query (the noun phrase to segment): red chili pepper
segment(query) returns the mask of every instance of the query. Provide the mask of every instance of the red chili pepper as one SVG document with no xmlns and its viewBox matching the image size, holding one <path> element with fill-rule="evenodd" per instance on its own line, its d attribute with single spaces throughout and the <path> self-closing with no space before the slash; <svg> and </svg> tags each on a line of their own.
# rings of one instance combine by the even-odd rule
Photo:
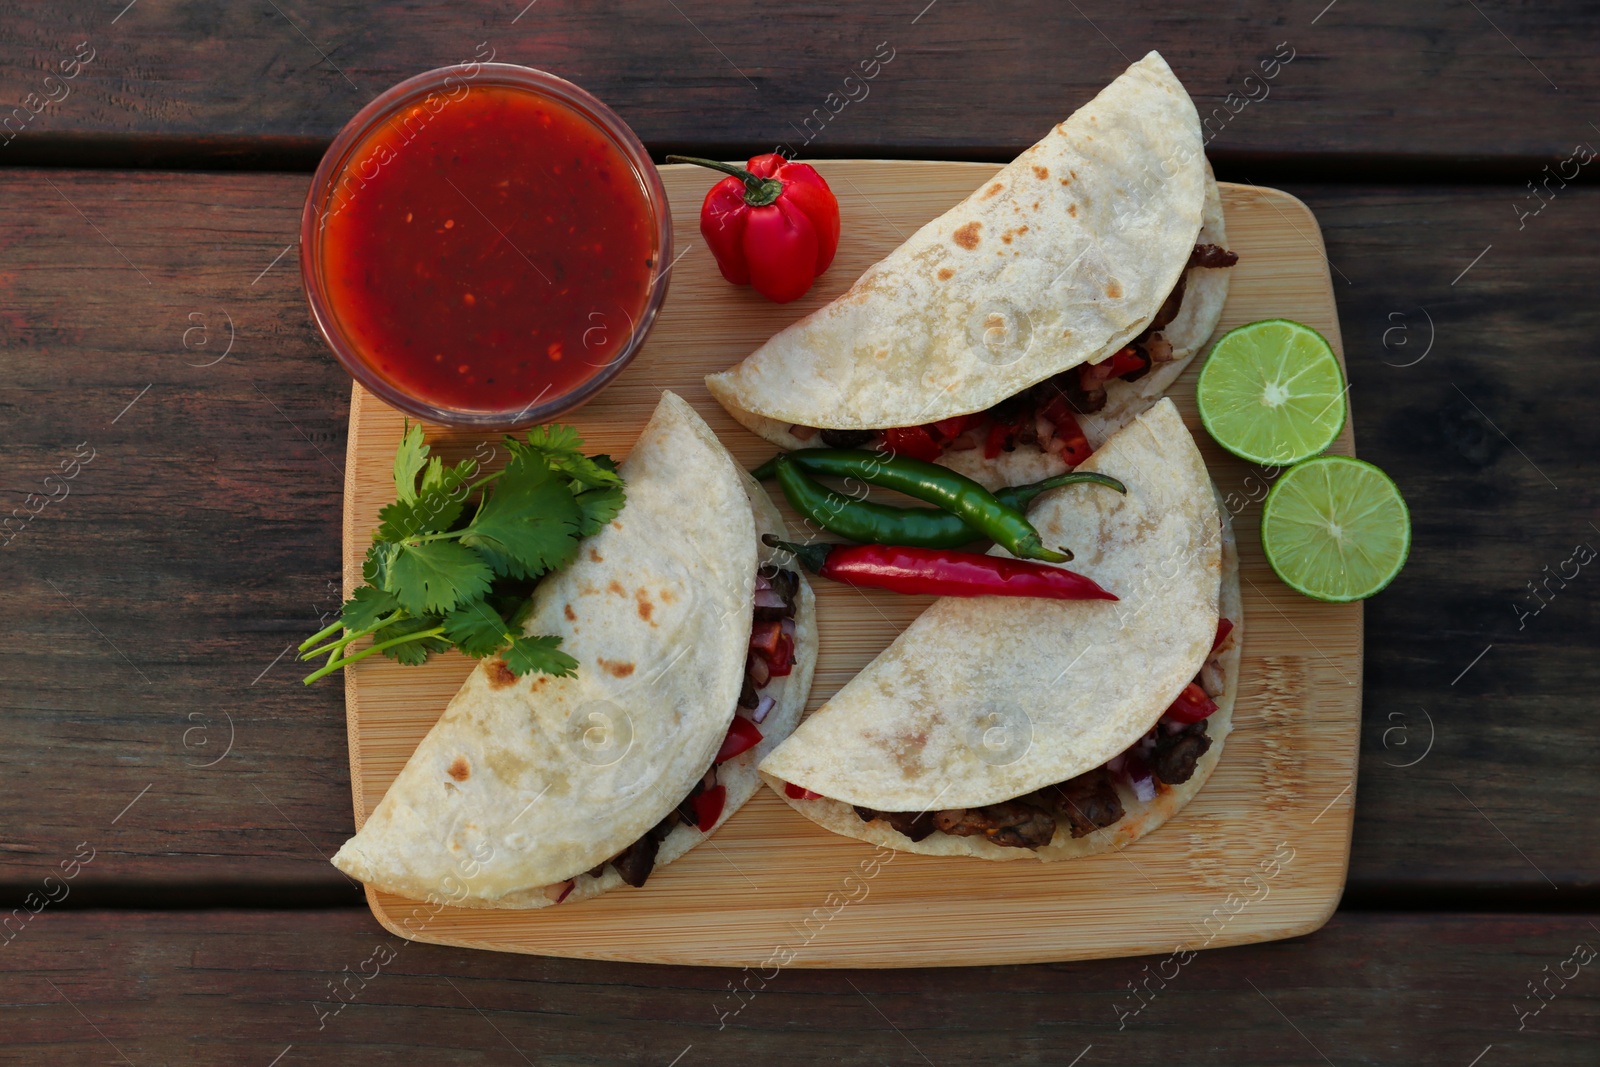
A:
<svg viewBox="0 0 1600 1067">
<path fill-rule="evenodd" d="M 709 189 L 702 206 L 700 228 L 726 280 L 736 285 L 749 284 L 770 300 L 783 304 L 806 294 L 815 278 L 829 267 L 837 250 L 840 228 L 838 202 L 823 178 L 809 164 L 791 163 L 776 153 L 750 157 L 745 168 L 694 157 L 669 155 L 666 161 L 698 164 L 730 175 Z"/>
<path fill-rule="evenodd" d="M 696 818 L 696 828 L 702 832 L 708 832 L 714 827 L 724 808 L 726 799 L 726 787 L 719 784 L 692 797 L 692 804 Z"/>
<path fill-rule="evenodd" d="M 885 432 L 885 444 L 889 451 L 932 462 L 939 458 L 943 450 L 928 426 L 911 426 L 913 427 L 891 428 Z"/>
<path fill-rule="evenodd" d="M 809 790 L 803 787 L 790 783 L 785 783 L 785 793 L 789 798 L 803 800 L 821 799 L 823 795 Z"/>
<path fill-rule="evenodd" d="M 824 577 L 847 584 L 881 588 L 900 593 L 963 597 L 992 595 L 1077 600 L 1094 599 L 1116 601 L 1117 597 L 1086 577 L 1060 567 L 1039 562 L 950 550 L 871 544 L 814 543 L 803 546 L 769 537 L 765 543 L 792 551 L 804 566 Z"/>
<path fill-rule="evenodd" d="M 1166 712 L 1166 716 L 1185 724 L 1196 723 L 1208 717 L 1219 709 L 1217 705 L 1198 684 L 1191 682 L 1186 686 Z"/>
<path fill-rule="evenodd" d="M 764 738 L 756 723 L 736 714 L 731 722 L 727 733 L 714 759 L 713 764 L 722 763 L 758 745 Z"/>
<path fill-rule="evenodd" d="M 1220 649 L 1234 628 L 1234 624 L 1229 620 L 1225 618 L 1221 618 L 1218 623 L 1216 636 L 1211 650 L 1213 653 Z"/>
<path fill-rule="evenodd" d="M 1012 427 L 1008 424 L 997 420 L 993 422 L 987 434 L 984 446 L 984 458 L 989 459 L 996 458 L 1004 449 L 1004 445 L 1013 432 Z"/>
</svg>

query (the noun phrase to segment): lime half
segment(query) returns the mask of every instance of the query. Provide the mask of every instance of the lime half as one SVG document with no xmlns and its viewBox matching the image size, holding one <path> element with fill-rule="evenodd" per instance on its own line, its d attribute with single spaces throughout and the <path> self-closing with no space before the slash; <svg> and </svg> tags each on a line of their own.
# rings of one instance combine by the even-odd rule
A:
<svg viewBox="0 0 1600 1067">
<path fill-rule="evenodd" d="M 1253 322 L 1230 331 L 1216 343 L 1198 377 L 1196 399 L 1201 419 L 1209 433 L 1224 449 L 1250 462 L 1285 467 L 1320 453 L 1337 438 L 1346 420 L 1345 384 L 1339 363 L 1328 342 L 1315 330 L 1289 320 L 1275 319 Z"/>
<path fill-rule="evenodd" d="M 1329 454 L 1293 466 L 1276 481 L 1263 506 L 1260 535 L 1266 559 L 1280 578 L 1298 592 L 1323 601 L 1344 602 L 1366 599 L 1385 588 L 1400 571 L 1408 556 L 1411 538 L 1409 512 L 1395 483 L 1375 465 L 1354 458 Z"/>
</svg>

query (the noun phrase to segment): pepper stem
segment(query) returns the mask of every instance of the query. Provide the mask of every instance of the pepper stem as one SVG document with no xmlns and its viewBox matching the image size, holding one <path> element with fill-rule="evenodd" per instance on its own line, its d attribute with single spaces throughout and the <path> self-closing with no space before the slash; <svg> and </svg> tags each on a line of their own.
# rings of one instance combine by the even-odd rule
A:
<svg viewBox="0 0 1600 1067">
<path fill-rule="evenodd" d="M 771 547 L 788 551 L 807 569 L 814 573 L 821 574 L 829 554 L 834 546 L 826 543 L 800 544 L 782 540 L 771 534 L 767 534 L 762 537 L 763 543 Z"/>
<path fill-rule="evenodd" d="M 665 161 L 669 163 L 687 163 L 709 168 L 740 179 L 745 184 L 744 201 L 750 207 L 768 207 L 777 200 L 785 184 L 780 179 L 759 177 L 747 170 L 734 165 L 702 158 L 677 155 L 668 155 Z"/>
</svg>

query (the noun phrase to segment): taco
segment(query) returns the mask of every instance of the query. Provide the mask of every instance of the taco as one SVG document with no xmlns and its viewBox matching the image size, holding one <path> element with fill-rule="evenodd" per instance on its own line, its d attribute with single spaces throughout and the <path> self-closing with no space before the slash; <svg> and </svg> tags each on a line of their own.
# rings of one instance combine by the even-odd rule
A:
<svg viewBox="0 0 1600 1067">
<path fill-rule="evenodd" d="M 783 448 L 874 446 L 940 461 L 991 487 L 1034 481 L 1076 466 L 1113 431 L 1160 398 L 1214 331 L 1226 296 L 1230 265 L 1220 194 L 1203 152 L 1201 126 L 1192 100 L 1159 54 L 1152 52 L 958 205 L 932 221 L 865 273 L 845 294 L 775 335 L 738 365 L 706 379 L 713 395 L 741 424 Z"/>
<path fill-rule="evenodd" d="M 374 887 L 410 897 L 478 908 L 535 908 L 591 897 L 626 883 L 635 886 L 709 836 L 759 788 L 756 763 L 793 729 L 808 694 L 817 649 L 813 592 L 797 570 L 770 566 L 760 535 L 784 533 L 783 521 L 760 487 L 739 468 L 690 405 L 668 391 L 620 471 L 627 485 L 628 504 L 612 523 L 584 543 L 577 560 L 536 587 L 525 632 L 558 636 L 579 665 L 573 678 L 536 674 L 518 678 L 496 657 L 481 662 L 417 748 L 370 817 L 332 859 L 336 867 Z"/>
<path fill-rule="evenodd" d="M 1170 400 L 1163 399 L 1113 436 L 1083 466 L 1123 480 L 1128 495 L 1047 493 L 1031 509 L 1030 518 L 1047 540 L 1081 546 L 1073 566 L 1119 596 L 1119 602 L 989 599 L 940 599 L 761 763 L 760 770 L 775 791 L 806 817 L 840 834 L 912 852 L 989 858 L 1058 860 L 1123 847 L 1161 825 L 1198 793 L 1220 757 L 1235 701 L 1242 632 L 1237 556 L 1230 529 L 1196 446 Z"/>
</svg>

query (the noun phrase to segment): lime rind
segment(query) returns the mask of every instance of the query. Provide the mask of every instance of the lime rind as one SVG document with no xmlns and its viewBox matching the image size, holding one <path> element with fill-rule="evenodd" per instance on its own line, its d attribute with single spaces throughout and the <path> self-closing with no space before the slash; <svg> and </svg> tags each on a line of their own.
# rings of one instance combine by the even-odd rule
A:
<svg viewBox="0 0 1600 1067">
<path fill-rule="evenodd" d="M 1202 424 L 1222 448 L 1252 463 L 1283 467 L 1325 451 L 1342 431 L 1347 418 L 1346 381 L 1338 360 L 1326 338 L 1308 326 L 1285 319 L 1266 319 L 1236 327 L 1217 341 L 1201 371 L 1195 389 Z M 1263 400 L 1268 393 L 1273 397 L 1270 407 Z"/>
<path fill-rule="evenodd" d="M 1409 509 L 1393 480 L 1376 465 L 1349 456 L 1322 456 L 1297 464 L 1277 480 L 1262 506 L 1261 541 L 1266 560 L 1281 580 L 1298 592 L 1318 600 L 1341 603 L 1366 599 L 1390 585 L 1408 559 L 1411 540 Z M 1336 523 L 1340 536 L 1330 536 Z"/>
</svg>

